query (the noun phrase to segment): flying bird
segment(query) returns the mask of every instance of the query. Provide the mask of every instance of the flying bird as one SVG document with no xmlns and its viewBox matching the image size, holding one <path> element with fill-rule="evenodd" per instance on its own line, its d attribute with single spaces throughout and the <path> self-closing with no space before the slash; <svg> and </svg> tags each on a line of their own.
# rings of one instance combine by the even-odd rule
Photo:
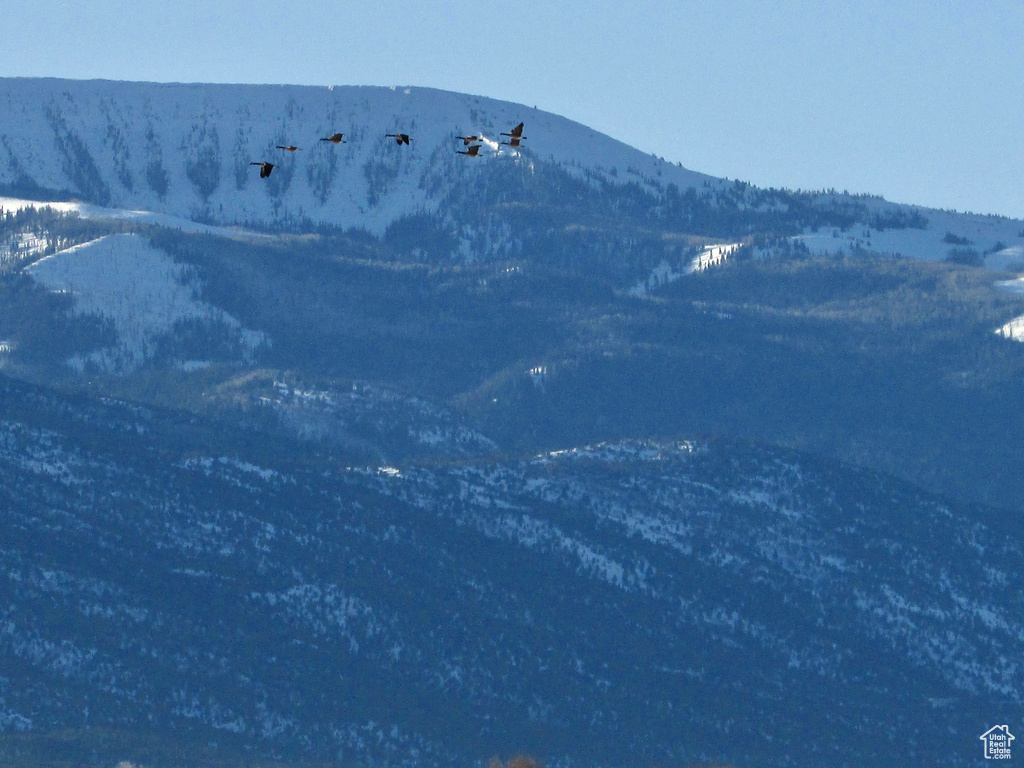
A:
<svg viewBox="0 0 1024 768">
<path fill-rule="evenodd" d="M 291 152 L 299 151 L 300 148 L 290 145 L 286 146 L 279 145 L 278 144 L 276 148 Z"/>
<path fill-rule="evenodd" d="M 336 144 L 345 143 L 342 133 L 335 133 L 330 136 L 325 138 L 321 138 L 320 141 L 326 141 L 331 142 Z"/>
<path fill-rule="evenodd" d="M 519 148 L 521 145 L 521 141 L 527 137 L 522 135 L 524 124 L 521 122 L 509 132 L 502 132 L 501 135 L 509 137 L 509 141 L 500 143 L 514 148 Z"/>
<path fill-rule="evenodd" d="M 456 150 L 457 153 L 465 155 L 472 157 L 478 157 L 481 145 L 477 144 L 468 147 L 467 151 Z"/>
<path fill-rule="evenodd" d="M 260 178 L 267 178 L 271 173 L 273 168 L 275 167 L 274 164 L 267 162 L 252 162 L 249 164 L 260 166 Z"/>
<path fill-rule="evenodd" d="M 503 136 L 509 136 L 513 140 L 521 140 L 527 138 L 522 135 L 524 127 L 524 123 L 521 122 L 510 131 L 512 132 L 504 132 L 500 134 Z"/>
<path fill-rule="evenodd" d="M 387 137 L 395 138 L 398 145 L 404 144 L 410 145 L 410 139 L 409 135 L 400 133 L 398 134 L 386 134 L 386 138 Z"/>
<path fill-rule="evenodd" d="M 459 139 L 464 141 L 464 146 L 467 146 L 473 142 L 480 141 L 480 137 L 475 135 L 469 136 L 458 136 L 454 138 Z"/>
</svg>

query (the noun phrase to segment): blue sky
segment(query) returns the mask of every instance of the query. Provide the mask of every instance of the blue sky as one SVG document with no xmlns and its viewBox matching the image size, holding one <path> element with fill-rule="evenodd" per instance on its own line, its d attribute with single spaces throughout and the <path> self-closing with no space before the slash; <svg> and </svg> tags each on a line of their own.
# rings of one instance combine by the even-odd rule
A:
<svg viewBox="0 0 1024 768">
<path fill-rule="evenodd" d="M 159 81 L 428 86 L 520 102 L 569 117 L 643 150 L 698 171 L 768 186 L 876 193 L 895 201 L 1024 218 L 1024 3 L 996 0 L 935 2 L 790 0 L 667 1 L 514 3 L 456 0 L 321 1 L 303 0 L 181 0 L 168 4 L 109 0 L 49 0 L 39 4 L 11 1 L 0 18 L 0 75 Z"/>
</svg>

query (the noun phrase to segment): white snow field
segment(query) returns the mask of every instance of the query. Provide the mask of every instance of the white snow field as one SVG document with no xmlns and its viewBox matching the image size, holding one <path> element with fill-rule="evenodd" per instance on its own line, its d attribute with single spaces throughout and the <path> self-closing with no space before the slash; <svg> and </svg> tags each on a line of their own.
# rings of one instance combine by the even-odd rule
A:
<svg viewBox="0 0 1024 768">
<path fill-rule="evenodd" d="M 162 337 L 173 332 L 179 321 L 208 321 L 227 326 L 236 332 L 242 344 L 250 353 L 267 341 L 263 333 L 244 329 L 234 317 L 198 299 L 194 275 L 186 266 L 175 263 L 168 254 L 151 246 L 145 238 L 131 234 L 116 234 L 58 252 L 37 262 L 25 270 L 49 290 L 70 293 L 76 314 L 97 316 L 112 321 L 117 337 L 116 345 L 72 358 L 69 363 L 80 370 L 91 364 L 106 372 L 130 371 L 154 355 Z M 184 365 L 194 366 L 202 361 L 182 361 Z"/>
</svg>

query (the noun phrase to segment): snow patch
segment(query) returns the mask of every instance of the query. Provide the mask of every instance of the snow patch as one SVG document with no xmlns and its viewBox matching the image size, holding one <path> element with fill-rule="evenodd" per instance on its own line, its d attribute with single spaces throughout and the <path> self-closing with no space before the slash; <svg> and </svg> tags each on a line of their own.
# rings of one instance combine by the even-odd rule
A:
<svg viewBox="0 0 1024 768">
<path fill-rule="evenodd" d="M 674 282 L 685 276 L 706 270 L 713 267 L 721 265 L 740 247 L 741 243 L 707 245 L 695 255 L 681 272 L 677 271 L 666 260 L 662 260 L 646 279 L 638 283 L 628 290 L 628 294 L 634 296 L 645 296 L 651 291 L 663 285 Z"/>
<path fill-rule="evenodd" d="M 114 372 L 134 369 L 155 355 L 161 337 L 172 333 L 180 321 L 197 321 L 224 324 L 234 331 L 249 354 L 269 341 L 261 332 L 244 329 L 235 318 L 197 298 L 196 289 L 187 283 L 195 279 L 189 267 L 175 263 L 166 253 L 153 247 L 141 235 L 119 234 L 106 237 L 56 253 L 37 262 L 25 270 L 51 291 L 67 292 L 73 297 L 75 314 L 96 316 L 112 321 L 117 337 L 117 345 L 70 358 L 69 363 L 80 371 L 93 364 L 103 371 Z"/>
<path fill-rule="evenodd" d="M 1018 316 L 994 331 L 997 335 L 1001 335 L 1005 338 L 1016 341 L 1024 341 L 1024 316 Z M 1024 294 L 1024 277 L 1021 277 L 1011 280 L 1000 281 L 996 283 L 996 287 L 1002 290 L 1017 294 Z"/>
</svg>

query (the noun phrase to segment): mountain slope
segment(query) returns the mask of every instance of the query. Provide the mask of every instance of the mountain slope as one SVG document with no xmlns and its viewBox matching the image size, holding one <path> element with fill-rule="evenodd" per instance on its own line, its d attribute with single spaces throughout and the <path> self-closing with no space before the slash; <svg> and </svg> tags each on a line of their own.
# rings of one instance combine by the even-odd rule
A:
<svg viewBox="0 0 1024 768">
<path fill-rule="evenodd" d="M 606 251 L 608 268 L 559 260 L 557 239 L 532 257 L 470 264 L 409 264 L 386 242 L 358 234 L 266 237 L 196 235 L 130 225 L 136 233 L 103 237 L 99 222 L 48 218 L 26 210 L 9 224 L 12 237 L 83 244 L 40 261 L 41 253 L 29 254 L 0 281 L 0 361 L 11 375 L 200 411 L 239 408 L 274 431 L 287 427 L 323 441 L 362 445 L 370 457 L 422 456 L 425 445 L 412 435 L 431 432 L 438 423 L 402 425 L 378 396 L 421 399 L 485 438 L 471 441 L 486 454 L 536 452 L 613 439 L 713 433 L 779 443 L 895 473 L 932 490 L 1017 511 L 1024 481 L 1016 467 L 1016 436 L 1024 419 L 1024 347 L 994 332 L 1024 313 L 1021 295 L 997 289 L 991 273 L 953 264 L 857 257 L 782 256 L 756 260 L 737 255 L 723 265 L 646 289 L 642 295 L 622 290 L 617 275 L 629 263 Z M 274 381 L 327 398 L 324 408 L 283 404 L 278 425 L 267 422 L 265 402 L 280 401 Z M 133 243 L 154 264 L 141 279 L 113 266 L 105 243 Z M 76 282 L 48 292 L 32 275 L 54 264 L 75 265 Z M 370 406 L 342 415 L 354 392 L 366 387 Z"/>
<path fill-rule="evenodd" d="M 977 735 L 1020 709 L 1020 531 L 873 473 L 851 470 L 802 455 L 734 443 L 625 442 L 545 455 L 521 462 L 345 469 L 324 456 L 310 464 L 251 455 L 241 433 L 209 432 L 214 443 L 167 443 L 158 436 L 177 431 L 174 414 L 65 398 L 0 379 L 7 408 L 0 429 L 0 483 L 7 503 L 0 554 L 6 599 L 0 613 L 0 721 L 5 729 L 116 728 L 161 732 L 184 741 L 219 741 L 224 751 L 416 765 L 471 761 L 524 748 L 552 763 L 627 765 L 705 760 L 793 766 L 886 764 L 903 757 L 934 765 L 961 765 L 975 751 Z"/>
</svg>

